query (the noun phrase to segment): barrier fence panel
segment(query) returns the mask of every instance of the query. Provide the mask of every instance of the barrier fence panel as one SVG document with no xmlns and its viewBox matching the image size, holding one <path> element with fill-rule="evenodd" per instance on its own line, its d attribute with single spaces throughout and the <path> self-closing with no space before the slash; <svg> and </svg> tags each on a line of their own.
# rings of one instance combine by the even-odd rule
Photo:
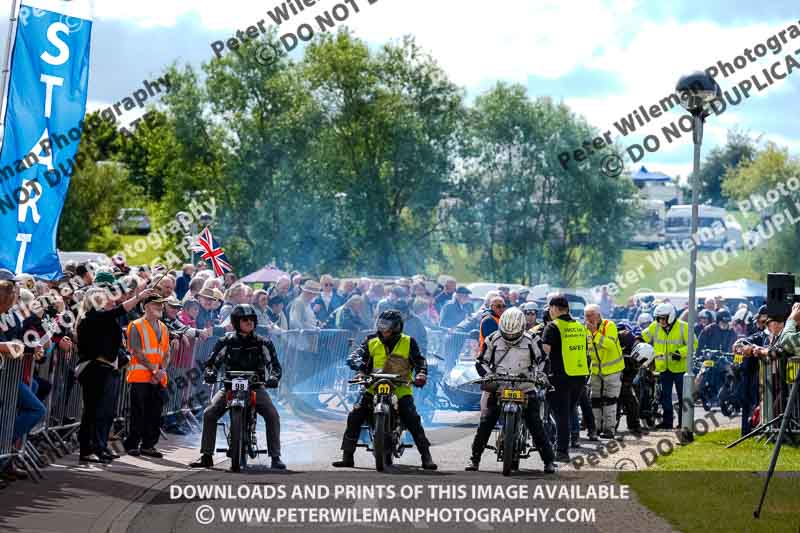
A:
<svg viewBox="0 0 800 533">
<path fill-rule="evenodd" d="M 800 435 L 800 394 L 796 399 L 793 405 L 787 406 L 789 395 L 796 376 L 800 371 L 800 357 L 793 357 L 788 359 L 768 360 L 760 360 L 760 400 L 762 424 L 769 422 L 783 413 L 789 413 L 792 418 L 793 423 L 787 427 L 790 434 Z M 781 420 L 772 421 L 769 431 L 773 434 L 779 432 Z"/>
<path fill-rule="evenodd" d="M 0 459 L 4 459 L 16 454 L 13 438 L 13 431 L 16 415 L 19 384 L 22 378 L 23 362 L 20 358 L 13 360 L 0 358 L 1 367 L 0 372 Z"/>
</svg>

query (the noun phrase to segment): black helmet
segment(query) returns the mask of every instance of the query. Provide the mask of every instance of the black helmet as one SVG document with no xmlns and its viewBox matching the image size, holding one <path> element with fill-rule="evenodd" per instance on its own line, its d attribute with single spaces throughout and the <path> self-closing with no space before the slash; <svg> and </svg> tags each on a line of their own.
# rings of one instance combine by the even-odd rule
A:
<svg viewBox="0 0 800 533">
<path fill-rule="evenodd" d="M 401 314 L 397 310 L 391 309 L 382 312 L 379 316 L 376 322 L 376 329 L 379 333 L 383 331 L 391 331 L 392 334 L 400 334 L 403 330 L 403 320 Z"/>
<path fill-rule="evenodd" d="M 252 319 L 254 323 L 254 329 L 257 324 L 257 314 L 255 308 L 249 304 L 239 304 L 235 306 L 230 315 L 230 321 L 236 331 L 240 332 L 240 323 L 241 319 L 246 318 Z"/>
</svg>

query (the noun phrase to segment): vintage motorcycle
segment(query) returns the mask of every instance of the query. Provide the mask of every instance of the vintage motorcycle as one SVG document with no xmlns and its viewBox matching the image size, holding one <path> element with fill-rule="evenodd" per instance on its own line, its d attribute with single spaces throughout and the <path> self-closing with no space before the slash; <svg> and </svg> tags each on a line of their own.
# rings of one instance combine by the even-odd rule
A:
<svg viewBox="0 0 800 533">
<path fill-rule="evenodd" d="M 530 437 L 523 416 L 524 409 L 529 408 L 528 397 L 531 393 L 538 401 L 539 415 L 544 425 L 547 438 L 554 442 L 555 436 L 555 421 L 547 406 L 546 395 L 551 387 L 546 375 L 536 371 L 532 377 L 522 374 L 497 373 L 485 376 L 474 382 L 484 384 L 498 384 L 497 399 L 501 413 L 495 431 L 495 445 L 486 447 L 496 451 L 498 461 L 503 463 L 502 471 L 504 476 L 509 476 L 514 471 L 519 470 L 520 459 L 528 458 L 536 448 L 529 443 Z M 522 391 L 520 384 L 528 383 L 535 387 L 529 392 Z"/>
<path fill-rule="evenodd" d="M 383 373 L 379 371 L 353 380 L 349 380 L 350 384 L 360 385 L 365 389 L 373 387 L 373 412 L 370 420 L 363 430 L 367 431 L 367 442 L 357 444 L 374 453 L 376 471 L 384 471 L 385 467 L 392 464 L 392 458 L 400 458 L 405 448 L 414 446 L 409 443 L 410 437 L 398 414 L 398 400 L 395 394 L 395 389 L 400 385 L 409 385 L 409 380 L 397 374 Z"/>
<path fill-rule="evenodd" d="M 250 371 L 225 371 L 225 378 L 219 383 L 223 383 L 226 389 L 226 408 L 229 414 L 230 422 L 230 427 L 226 428 L 224 423 L 220 422 L 225 432 L 228 448 L 218 448 L 217 452 L 226 452 L 231 459 L 231 471 L 238 472 L 247 465 L 248 459 L 256 459 L 258 454 L 266 454 L 268 450 L 258 450 L 256 427 L 257 422 L 256 405 L 256 388 L 266 384 L 260 381 L 257 373 Z"/>
</svg>

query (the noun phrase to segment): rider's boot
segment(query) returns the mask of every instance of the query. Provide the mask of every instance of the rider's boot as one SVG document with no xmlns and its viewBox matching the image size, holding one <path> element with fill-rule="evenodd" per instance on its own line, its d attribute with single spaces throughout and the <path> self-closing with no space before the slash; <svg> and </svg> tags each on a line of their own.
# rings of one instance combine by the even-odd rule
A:
<svg viewBox="0 0 800 533">
<path fill-rule="evenodd" d="M 551 474 L 556 472 L 556 467 L 554 462 L 552 461 L 551 461 L 544 464 L 544 472 L 548 474 Z"/>
<path fill-rule="evenodd" d="M 211 468 L 213 465 L 213 460 L 211 455 L 207 454 L 202 454 L 198 460 L 188 465 L 192 468 Z"/>
<path fill-rule="evenodd" d="M 429 449 L 420 450 L 421 460 L 423 469 L 430 470 L 435 470 L 439 467 L 434 463 L 431 455 Z"/>
<path fill-rule="evenodd" d="M 475 457 L 475 455 L 471 456 L 467 465 L 465 469 L 467 471 L 478 471 L 479 469 L 480 457 Z"/>
<path fill-rule="evenodd" d="M 351 468 L 354 467 L 354 453 L 352 452 L 344 451 L 343 453 L 342 460 L 333 462 L 331 465 L 338 468 L 345 467 Z"/>
<path fill-rule="evenodd" d="M 285 464 L 281 461 L 280 456 L 275 456 L 271 458 L 271 468 L 274 469 L 280 470 L 284 470 L 287 468 Z"/>
</svg>

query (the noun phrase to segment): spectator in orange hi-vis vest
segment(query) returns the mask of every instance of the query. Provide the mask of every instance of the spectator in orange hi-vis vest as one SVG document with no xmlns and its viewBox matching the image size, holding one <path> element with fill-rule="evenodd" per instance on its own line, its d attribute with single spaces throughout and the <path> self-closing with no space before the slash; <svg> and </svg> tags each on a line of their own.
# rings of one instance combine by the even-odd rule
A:
<svg viewBox="0 0 800 533">
<path fill-rule="evenodd" d="M 161 321 L 164 299 L 157 295 L 152 295 L 143 300 L 144 316 L 128 324 L 129 349 L 132 354 L 127 376 L 130 392 L 130 432 L 123 444 L 127 453 L 131 455 L 142 455 L 161 459 L 164 455 L 155 448 L 160 435 L 160 424 L 163 401 L 161 391 L 167 384 L 167 376 L 166 369 L 169 364 L 169 334 L 167 326 Z"/>
</svg>

